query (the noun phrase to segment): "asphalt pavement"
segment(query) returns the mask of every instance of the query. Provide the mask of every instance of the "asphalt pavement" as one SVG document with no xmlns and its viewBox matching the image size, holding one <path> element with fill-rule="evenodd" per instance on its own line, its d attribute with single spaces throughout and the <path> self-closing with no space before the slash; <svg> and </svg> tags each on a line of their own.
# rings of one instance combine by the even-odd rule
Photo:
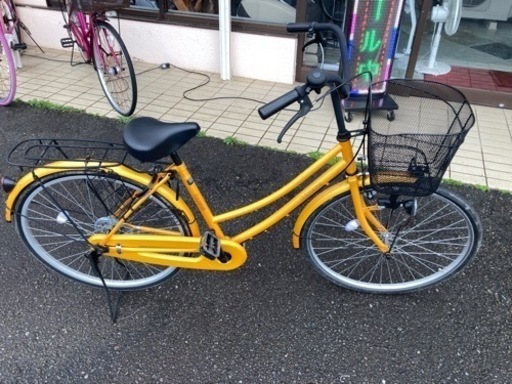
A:
<svg viewBox="0 0 512 384">
<path fill-rule="evenodd" d="M 480 215 L 484 229 L 483 244 L 478 255 L 469 266 L 453 279 L 432 289 L 409 295 L 380 296 L 357 293 L 337 287 L 321 277 L 310 267 L 302 252 L 291 249 L 293 215 L 247 245 L 249 260 L 243 267 L 231 273 L 183 271 L 157 288 L 124 294 L 120 303 L 118 320 L 115 324 L 110 320 L 104 291 L 81 285 L 50 272 L 23 247 L 12 225 L 0 221 L 0 383 L 312 383 L 316 384 L 353 383 L 385 384 L 400 383 L 512 383 L 512 268 L 510 224 L 511 194 L 465 186 L 449 186 L 467 199 Z M 272 191 L 272 180 L 281 185 L 312 160 L 305 156 L 250 146 L 226 145 L 220 139 L 197 137 L 180 152 L 217 213 L 245 204 Z M 1 158 L 20 140 L 37 137 L 79 137 L 121 141 L 122 123 L 80 113 L 64 113 L 15 103 L 0 109 Z M 0 175 L 19 176 L 19 171 L 1 160 Z M 235 223 L 231 230 L 250 225 L 251 219 Z"/>
</svg>

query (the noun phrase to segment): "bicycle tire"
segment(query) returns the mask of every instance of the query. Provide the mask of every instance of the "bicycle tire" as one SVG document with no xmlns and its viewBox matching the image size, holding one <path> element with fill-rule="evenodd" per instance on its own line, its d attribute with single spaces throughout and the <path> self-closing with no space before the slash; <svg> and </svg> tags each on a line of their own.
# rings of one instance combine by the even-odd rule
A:
<svg viewBox="0 0 512 384">
<path fill-rule="evenodd" d="M 76 171 L 64 171 L 47 176 L 29 186 L 17 202 L 15 218 L 16 228 L 24 243 L 34 256 L 51 269 L 75 281 L 96 287 L 104 287 L 87 255 L 91 249 L 85 239 L 95 233 L 105 233 L 118 221 L 114 214 L 134 191 L 142 191 L 147 187 L 111 172 L 104 172 L 97 170 L 78 170 Z M 124 291 L 143 289 L 157 285 L 170 278 L 177 272 L 179 268 L 152 265 L 128 260 L 118 259 L 108 256 L 101 256 L 98 264 L 107 286 L 111 289 Z M 188 237 L 191 233 L 188 224 L 178 210 L 162 197 L 156 194 L 128 219 L 129 224 L 121 228 L 121 232 L 140 233 L 136 225 L 144 225 L 177 231 Z"/>
<path fill-rule="evenodd" d="M 453 192 L 440 188 L 430 196 L 418 198 L 418 208 L 415 216 L 408 215 L 403 208 L 399 208 L 391 214 L 391 209 L 383 208 L 376 213 L 383 224 L 388 227 L 388 232 L 381 235 L 383 239 L 387 237 L 389 244 L 393 244 L 392 253 L 383 254 L 360 228 L 355 229 L 346 227 L 349 222 L 355 223 L 351 197 L 349 193 L 337 197 L 327 202 L 313 213 L 306 224 L 302 239 L 306 247 L 308 259 L 321 275 L 337 285 L 357 291 L 376 294 L 394 294 L 409 293 L 434 286 L 456 275 L 475 255 L 481 243 L 482 230 L 478 216 L 472 208 Z M 405 223 L 410 218 L 409 226 L 399 229 L 400 225 Z"/>
<path fill-rule="evenodd" d="M 15 64 L 9 44 L 4 35 L 0 32 L 0 106 L 7 106 L 13 101 L 16 90 L 16 73 Z"/>
<path fill-rule="evenodd" d="M 97 39 L 94 43 L 94 60 L 95 66 L 101 86 L 107 98 L 114 109 L 123 116 L 128 116 L 132 115 L 135 109 L 137 101 L 137 88 L 135 74 L 132 62 L 125 45 L 117 31 L 108 23 L 98 20 L 95 24 L 95 31 Z"/>
</svg>

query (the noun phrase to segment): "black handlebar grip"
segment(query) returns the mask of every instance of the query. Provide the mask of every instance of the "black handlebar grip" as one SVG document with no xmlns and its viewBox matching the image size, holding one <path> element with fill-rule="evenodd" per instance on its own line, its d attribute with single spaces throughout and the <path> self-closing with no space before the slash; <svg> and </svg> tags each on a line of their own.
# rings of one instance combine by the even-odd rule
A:
<svg viewBox="0 0 512 384">
<path fill-rule="evenodd" d="M 287 31 L 291 33 L 307 32 L 311 29 L 312 23 L 308 23 L 304 22 L 302 23 L 291 23 L 287 25 Z"/>
<path fill-rule="evenodd" d="M 264 120 L 285 108 L 299 99 L 300 95 L 296 88 L 274 100 L 266 104 L 258 109 L 258 112 L 261 118 Z"/>
</svg>

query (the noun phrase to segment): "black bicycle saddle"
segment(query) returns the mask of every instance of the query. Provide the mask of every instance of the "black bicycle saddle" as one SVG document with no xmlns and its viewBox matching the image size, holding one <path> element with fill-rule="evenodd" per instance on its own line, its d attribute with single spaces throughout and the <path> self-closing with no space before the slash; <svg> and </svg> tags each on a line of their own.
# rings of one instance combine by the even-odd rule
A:
<svg viewBox="0 0 512 384">
<path fill-rule="evenodd" d="M 200 126 L 196 123 L 191 122 L 179 123 L 166 123 L 150 117 L 139 117 L 129 122 L 124 128 L 123 137 L 124 144 L 129 154 L 141 162 L 149 162 L 156 161 L 177 151 L 200 131 Z"/>
</svg>

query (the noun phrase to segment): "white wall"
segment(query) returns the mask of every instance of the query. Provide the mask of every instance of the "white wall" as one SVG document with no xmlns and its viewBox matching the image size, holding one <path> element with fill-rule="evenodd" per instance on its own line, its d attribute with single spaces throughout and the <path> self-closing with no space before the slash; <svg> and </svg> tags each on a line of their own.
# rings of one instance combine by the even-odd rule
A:
<svg viewBox="0 0 512 384">
<path fill-rule="evenodd" d="M 158 64 L 167 62 L 186 69 L 219 73 L 220 65 L 219 32 L 211 30 L 128 20 L 121 20 L 120 28 L 123 39 L 133 59 Z M 294 82 L 297 42 L 294 37 L 287 38 L 231 32 L 231 63 L 233 76 L 243 77 L 290 84 Z M 60 39 L 68 36 L 63 27 L 64 22 L 61 13 L 57 11 L 26 6 L 18 6 L 18 12 L 21 20 L 27 25 L 38 44 L 44 47 L 61 49 Z M 44 0 L 17 0 L 18 4 L 28 4 L 41 6 Z M 118 19 L 114 19 L 111 23 L 117 28 Z M 27 44 L 31 44 L 30 39 L 25 39 Z"/>
</svg>

